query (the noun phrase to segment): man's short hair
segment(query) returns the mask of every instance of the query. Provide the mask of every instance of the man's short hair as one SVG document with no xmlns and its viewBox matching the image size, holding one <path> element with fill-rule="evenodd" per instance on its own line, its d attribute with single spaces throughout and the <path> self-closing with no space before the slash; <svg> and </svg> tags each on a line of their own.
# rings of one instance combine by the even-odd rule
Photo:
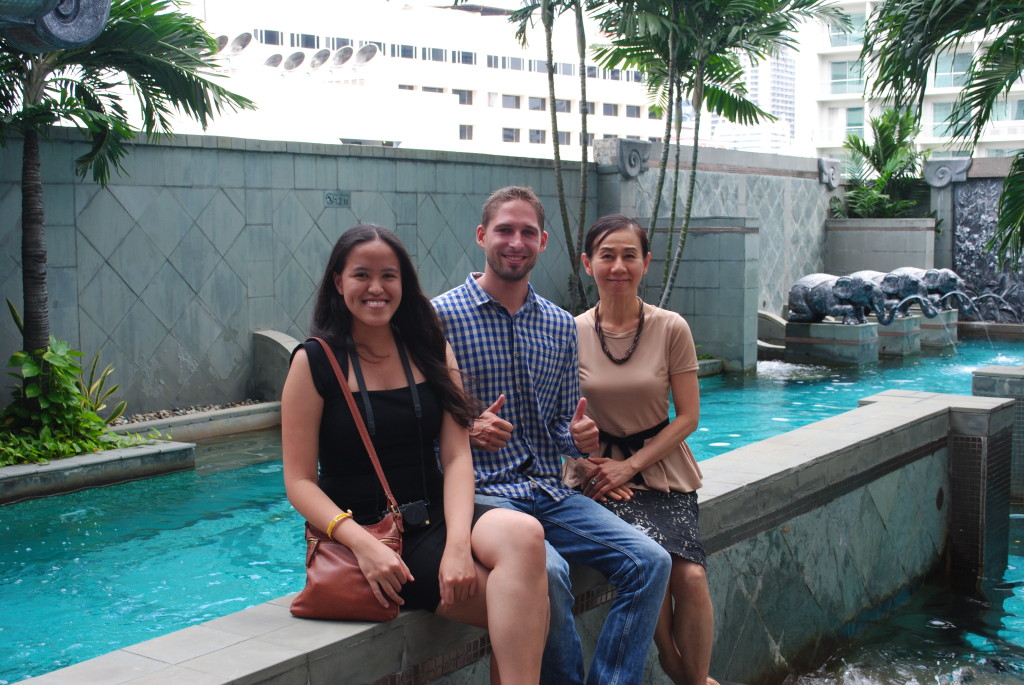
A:
<svg viewBox="0 0 1024 685">
<path fill-rule="evenodd" d="M 536 212 L 540 229 L 544 231 L 545 219 L 544 207 L 532 188 L 517 186 L 508 186 L 497 190 L 490 196 L 483 206 L 481 225 L 486 229 L 490 221 L 500 206 L 510 201 L 521 200 L 530 204 Z"/>
</svg>

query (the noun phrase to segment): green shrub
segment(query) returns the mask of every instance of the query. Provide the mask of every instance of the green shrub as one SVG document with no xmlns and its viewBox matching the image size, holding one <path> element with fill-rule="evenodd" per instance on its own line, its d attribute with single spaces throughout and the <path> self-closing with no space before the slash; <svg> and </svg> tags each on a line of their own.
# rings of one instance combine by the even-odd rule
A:
<svg viewBox="0 0 1024 685">
<path fill-rule="evenodd" d="M 6 365 L 17 369 L 9 374 L 20 381 L 13 389 L 11 403 L 0 414 L 0 466 L 22 463 L 35 463 L 137 444 L 146 440 L 138 435 L 119 435 L 109 430 L 109 423 L 122 414 L 126 403 L 120 402 L 106 419 L 98 415 L 105 407 L 104 402 L 118 387 L 106 389 L 105 384 L 112 370 L 109 365 L 97 376 L 98 354 L 93 358 L 87 378 L 76 360 L 83 354 L 51 336 L 49 346 L 40 353 L 16 352 Z"/>
</svg>

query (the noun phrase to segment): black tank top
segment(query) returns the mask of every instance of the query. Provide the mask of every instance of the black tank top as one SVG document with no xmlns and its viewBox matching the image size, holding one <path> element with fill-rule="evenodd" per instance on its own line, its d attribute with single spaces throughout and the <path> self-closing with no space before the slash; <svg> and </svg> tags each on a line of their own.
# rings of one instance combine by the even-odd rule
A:
<svg viewBox="0 0 1024 685">
<path fill-rule="evenodd" d="M 437 504 L 442 501 L 443 481 L 435 449 L 440 431 L 443 412 L 436 391 L 428 382 L 417 384 L 422 406 L 422 417 L 417 421 L 409 387 L 368 392 L 377 428 L 372 439 L 389 485 L 399 504 L 425 499 Z M 351 509 L 357 522 L 364 524 L 377 522 L 386 505 L 384 494 L 327 357 L 318 343 L 314 341 L 301 344 L 308 357 L 314 385 L 325 403 L 319 433 L 319 486 L 341 509 Z M 345 351 L 332 346 L 344 374 L 348 369 L 348 359 Z M 363 414 L 358 388 L 353 388 L 359 412 Z"/>
</svg>

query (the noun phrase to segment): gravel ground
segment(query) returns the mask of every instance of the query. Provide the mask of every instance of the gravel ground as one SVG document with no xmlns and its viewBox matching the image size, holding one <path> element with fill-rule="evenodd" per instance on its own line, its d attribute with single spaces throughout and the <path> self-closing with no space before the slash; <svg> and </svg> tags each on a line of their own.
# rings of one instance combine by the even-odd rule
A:
<svg viewBox="0 0 1024 685">
<path fill-rule="evenodd" d="M 179 408 L 142 413 L 119 417 L 112 425 L 121 425 L 159 419 L 163 419 L 218 410 L 223 409 L 264 403 L 253 398 L 224 404 L 195 405 L 184 408 Z"/>
</svg>

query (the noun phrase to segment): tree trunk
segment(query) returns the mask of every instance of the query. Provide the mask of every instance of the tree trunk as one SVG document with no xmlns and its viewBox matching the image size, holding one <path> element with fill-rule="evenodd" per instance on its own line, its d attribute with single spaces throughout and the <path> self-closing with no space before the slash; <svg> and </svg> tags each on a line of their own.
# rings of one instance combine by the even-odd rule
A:
<svg viewBox="0 0 1024 685">
<path fill-rule="evenodd" d="M 701 119 L 703 80 L 703 69 L 701 65 L 698 70 L 692 105 L 695 113 L 690 175 L 682 225 L 680 229 L 680 237 L 672 256 L 671 265 L 666 272 L 659 306 L 663 308 L 667 307 L 678 270 L 685 245 L 692 211 L 692 203 L 695 190 L 699 149 L 699 134 Z M 677 165 L 676 174 L 677 184 L 679 170 Z"/>
<path fill-rule="evenodd" d="M 556 92 L 554 79 L 553 36 L 554 9 L 550 0 L 542 0 L 541 13 L 545 36 L 549 98 L 555 179 L 565 244 L 570 264 L 570 310 L 575 310 L 580 293 L 579 280 L 579 258 L 574 249 L 574 242 L 568 214 L 558 137 L 557 116 L 555 109 Z"/>
<path fill-rule="evenodd" d="M 23 286 L 23 350 L 32 353 L 43 350 L 48 346 L 50 334 L 47 286 L 47 256 L 43 198 L 43 190 L 40 173 L 39 133 L 27 126 L 24 131 L 22 182 L 22 264 Z"/>
<path fill-rule="evenodd" d="M 676 79 L 675 74 L 676 68 L 675 49 L 676 41 L 674 32 L 669 35 L 668 91 L 667 96 L 667 105 L 665 109 L 666 122 L 661 162 L 651 217 L 650 224 L 648 228 L 648 240 L 653 241 L 660 208 L 661 198 L 668 168 L 668 161 L 671 143 L 674 106 L 673 99 Z M 670 228 L 669 235 L 669 245 L 672 237 Z"/>
<path fill-rule="evenodd" d="M 577 260 L 582 252 L 586 223 L 588 180 L 588 144 L 587 111 L 581 105 L 581 138 L 580 191 L 580 199 L 576 240 L 576 248 L 574 254 Z M 579 61 L 581 93 L 580 102 L 587 102 L 586 80 L 586 51 L 587 47 L 582 0 L 577 0 L 574 4 Z M 574 283 L 578 285 L 581 309 L 589 308 L 589 303 L 579 270 L 579 264 L 574 272 Z"/>
</svg>

